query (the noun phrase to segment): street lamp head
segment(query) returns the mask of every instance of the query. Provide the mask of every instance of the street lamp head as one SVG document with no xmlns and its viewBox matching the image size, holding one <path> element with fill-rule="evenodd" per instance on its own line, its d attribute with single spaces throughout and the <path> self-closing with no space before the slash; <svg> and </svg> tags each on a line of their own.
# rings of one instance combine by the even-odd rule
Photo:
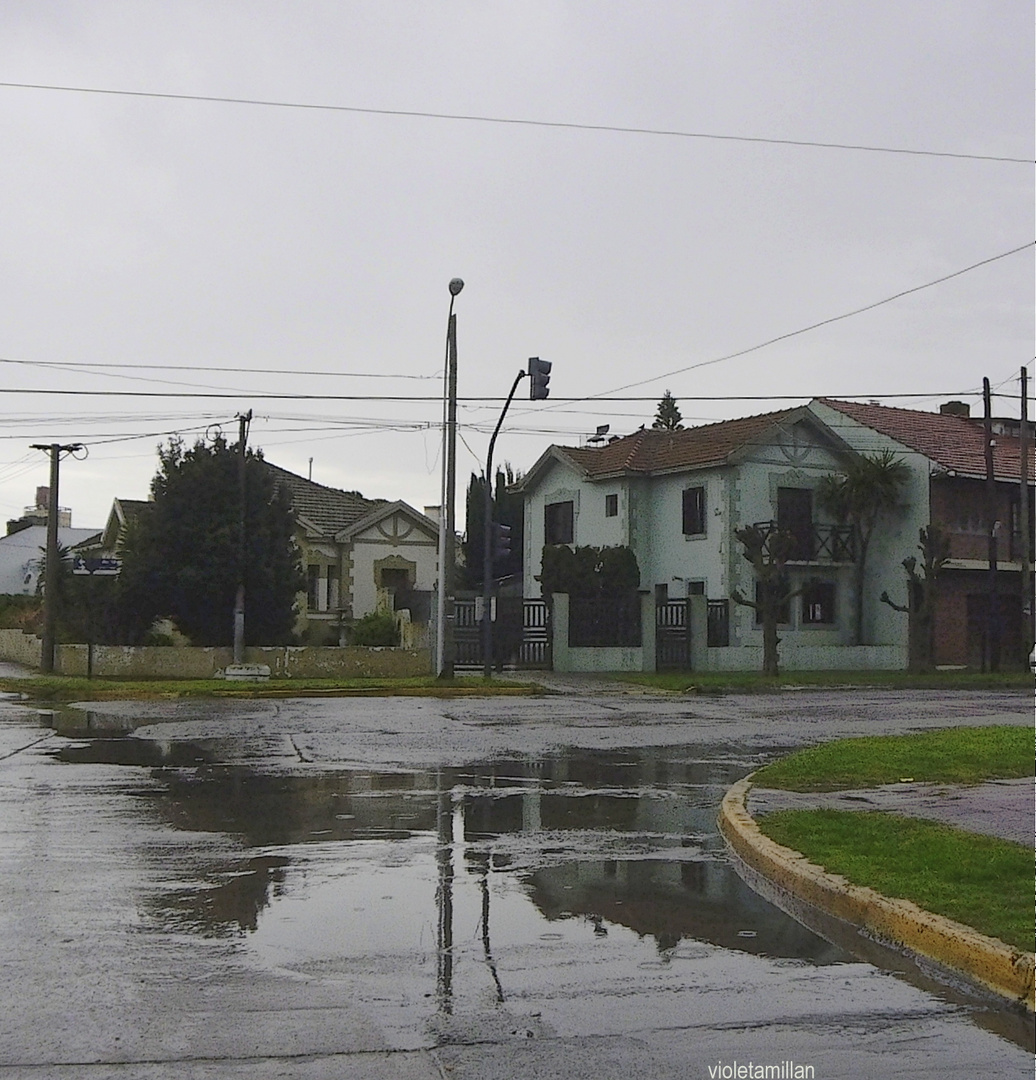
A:
<svg viewBox="0 0 1036 1080">
<path fill-rule="evenodd" d="M 464 286 L 463 280 L 459 278 L 453 278 L 449 283 L 449 291 L 452 296 L 456 297 L 462 290 Z"/>
</svg>

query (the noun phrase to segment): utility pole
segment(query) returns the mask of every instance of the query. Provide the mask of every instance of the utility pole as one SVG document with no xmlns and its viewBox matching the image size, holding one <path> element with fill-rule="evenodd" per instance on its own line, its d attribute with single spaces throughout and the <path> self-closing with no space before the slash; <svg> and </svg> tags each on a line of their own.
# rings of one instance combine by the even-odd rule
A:
<svg viewBox="0 0 1036 1080">
<path fill-rule="evenodd" d="M 1024 640 L 1024 651 L 1027 656 L 1034 643 L 1032 558 L 1033 554 L 1033 541 L 1030 504 L 1030 479 L 1031 435 L 1028 419 L 1028 370 L 1024 365 L 1021 369 L 1021 403 L 1019 436 L 1020 448 L 1020 487 L 1019 514 L 1020 518 L 1022 613 Z"/>
<path fill-rule="evenodd" d="M 252 419 L 252 410 L 244 414 L 239 414 L 239 440 L 238 444 L 239 458 L 239 521 L 238 544 L 238 580 L 235 600 L 234 615 L 233 659 L 234 665 L 243 665 L 244 656 L 246 544 L 246 513 L 247 497 L 246 474 L 246 445 L 249 425 Z"/>
<path fill-rule="evenodd" d="M 41 669 L 44 674 L 54 672 L 58 597 L 58 581 L 60 576 L 58 534 L 59 498 L 59 463 L 61 455 L 76 452 L 84 448 L 81 444 L 53 444 L 31 444 L 31 448 L 47 452 L 50 456 L 50 482 L 48 503 L 47 544 L 45 567 L 44 612 L 44 627 L 42 644 Z"/>
<path fill-rule="evenodd" d="M 997 535 L 1000 527 L 997 516 L 998 504 L 994 464 L 994 442 L 992 428 L 991 388 L 989 378 L 983 378 L 984 420 L 984 448 L 986 483 L 986 522 L 988 546 L 988 582 L 985 645 L 983 652 L 983 671 L 999 671 L 1000 636 L 999 632 L 998 559 Z"/>
</svg>

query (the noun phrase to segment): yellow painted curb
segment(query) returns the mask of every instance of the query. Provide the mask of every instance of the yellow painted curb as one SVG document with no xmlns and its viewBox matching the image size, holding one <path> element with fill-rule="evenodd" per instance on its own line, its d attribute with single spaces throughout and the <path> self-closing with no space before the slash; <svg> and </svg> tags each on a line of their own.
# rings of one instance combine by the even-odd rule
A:
<svg viewBox="0 0 1036 1080">
<path fill-rule="evenodd" d="M 925 911 L 908 900 L 887 898 L 869 888 L 858 886 L 809 862 L 801 853 L 778 844 L 763 834 L 745 806 L 751 783 L 751 775 L 735 784 L 723 799 L 718 824 L 725 841 L 744 863 L 774 884 L 828 914 L 865 929 L 877 939 L 926 958 L 1001 996 L 1034 1011 L 1034 957 L 955 921 Z"/>
</svg>

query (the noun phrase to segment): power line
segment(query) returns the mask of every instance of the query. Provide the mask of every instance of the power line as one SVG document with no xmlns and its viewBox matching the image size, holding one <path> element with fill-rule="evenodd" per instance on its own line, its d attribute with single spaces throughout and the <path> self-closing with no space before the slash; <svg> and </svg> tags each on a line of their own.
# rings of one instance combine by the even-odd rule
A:
<svg viewBox="0 0 1036 1080">
<path fill-rule="evenodd" d="M 248 368 L 205 365 L 174 365 L 162 363 L 162 371 L 198 371 L 246 374 L 251 376 L 267 374 L 343 378 L 395 379 L 429 381 L 439 379 L 440 375 L 393 374 L 343 371 L 336 372 L 289 369 Z M 155 371 L 154 365 L 142 363 L 120 363 L 89 361 L 50 361 L 0 357 L 0 363 L 40 367 L 52 367 L 70 370 L 95 368 Z"/>
<path fill-rule="evenodd" d="M 242 105 L 272 108 L 457 121 L 501 125 L 719 141 L 839 150 L 1033 165 L 1033 160 L 1013 157 L 861 144 L 746 136 L 684 130 L 540 120 L 536 119 L 414 110 L 376 108 L 319 103 L 147 91 L 121 90 L 108 88 L 0 81 L 0 87 L 149 99 Z"/>
<path fill-rule="evenodd" d="M 361 395 L 235 392 L 203 392 L 120 390 L 78 390 L 58 388 L 20 388 L 0 387 L 0 394 L 34 394 L 56 396 L 124 397 L 254 400 L 343 401 L 415 403 L 442 403 L 441 395 Z M 931 398 L 975 394 L 974 390 L 962 391 L 911 393 L 800 394 L 790 395 L 678 395 L 675 400 L 688 402 L 808 400 L 812 396 L 836 397 L 845 399 L 868 398 L 880 399 Z M 601 395 L 551 398 L 556 403 L 603 403 L 658 402 L 657 395 L 635 396 Z M 507 399 L 496 396 L 458 396 L 457 403 L 476 404 L 495 404 Z M 670 376 L 663 375 L 642 381 L 646 383 Z"/>
<path fill-rule="evenodd" d="M 744 356 L 775 344 L 814 330 L 877 308 L 909 295 L 925 290 L 997 261 L 1033 247 L 1036 241 L 1031 241 L 928 282 L 896 293 L 882 299 L 844 313 L 824 319 L 804 327 L 782 334 L 750 347 L 727 355 L 700 362 L 656 376 L 622 385 L 604 393 L 607 394 L 645 385 L 694 370 Z M 599 400 L 596 394 L 587 399 Z"/>
</svg>

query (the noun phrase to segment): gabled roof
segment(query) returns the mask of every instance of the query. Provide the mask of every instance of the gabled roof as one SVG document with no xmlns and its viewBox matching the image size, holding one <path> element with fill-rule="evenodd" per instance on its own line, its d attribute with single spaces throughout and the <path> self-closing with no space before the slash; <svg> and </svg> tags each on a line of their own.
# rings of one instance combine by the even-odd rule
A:
<svg viewBox="0 0 1036 1080">
<path fill-rule="evenodd" d="M 614 440 L 599 448 L 553 446 L 547 453 L 550 457 L 568 461 L 591 480 L 626 474 L 655 474 L 724 464 L 740 451 L 758 442 L 783 423 L 807 415 L 803 409 L 790 409 L 673 431 L 643 428 L 628 436 Z M 547 458 L 545 454 L 527 475 L 526 481 L 537 471 L 537 466 Z M 815 424 L 819 422 L 813 417 L 808 417 Z"/>
<path fill-rule="evenodd" d="M 319 535 L 331 536 L 364 517 L 375 508 L 384 504 L 384 500 L 368 500 L 357 492 L 348 492 L 318 484 L 279 467 L 266 462 L 278 488 L 285 487 L 288 492 L 296 520 L 309 532 Z"/>
<path fill-rule="evenodd" d="M 113 504 L 105 527 L 101 535 L 100 545 L 114 552 L 122 540 L 127 526 L 146 508 L 152 504 L 148 501 L 144 500 L 123 499 L 118 497 L 113 500 Z"/>
<path fill-rule="evenodd" d="M 419 527 L 437 539 L 438 535 L 438 524 L 404 501 L 399 500 L 392 502 L 381 502 L 371 509 L 368 513 L 337 533 L 335 539 L 339 542 L 347 542 L 371 526 L 398 512 L 409 518 Z"/>
<path fill-rule="evenodd" d="M 922 454 L 946 470 L 962 476 L 985 478 L 983 420 L 955 415 L 820 398 L 819 402 Z M 1020 440 L 1017 436 L 996 434 L 993 455 L 995 477 L 1000 480 L 1020 481 Z"/>
</svg>

